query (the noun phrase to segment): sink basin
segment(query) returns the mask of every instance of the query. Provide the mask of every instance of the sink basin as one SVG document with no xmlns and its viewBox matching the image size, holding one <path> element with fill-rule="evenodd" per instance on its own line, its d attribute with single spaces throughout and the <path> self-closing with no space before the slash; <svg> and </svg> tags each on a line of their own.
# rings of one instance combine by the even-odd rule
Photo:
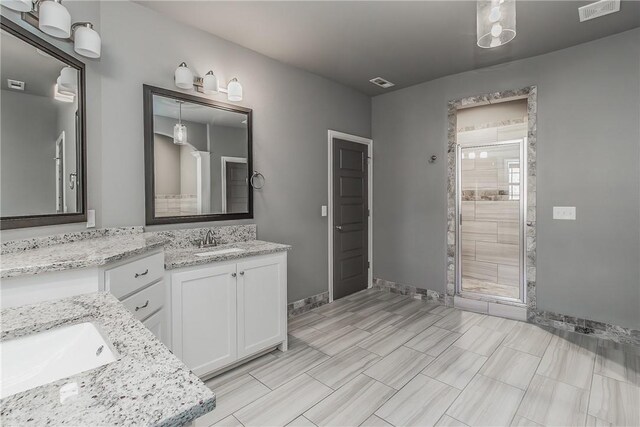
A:
<svg viewBox="0 0 640 427">
<path fill-rule="evenodd" d="M 0 351 L 2 374 L 0 380 L 0 399 L 24 391 L 110 363 L 116 360 L 116 352 L 96 325 L 88 322 L 67 326 L 18 338 L 0 342 Z"/>
<path fill-rule="evenodd" d="M 228 254 L 233 253 L 244 252 L 244 249 L 234 248 L 229 248 L 225 249 L 222 249 L 209 251 L 200 253 L 196 253 L 195 256 L 202 257 L 206 257 L 210 256 Z"/>
</svg>

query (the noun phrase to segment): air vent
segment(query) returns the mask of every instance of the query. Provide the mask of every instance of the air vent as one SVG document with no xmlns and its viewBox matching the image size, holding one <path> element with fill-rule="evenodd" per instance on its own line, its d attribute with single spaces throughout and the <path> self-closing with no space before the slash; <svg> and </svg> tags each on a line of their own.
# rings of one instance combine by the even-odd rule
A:
<svg viewBox="0 0 640 427">
<path fill-rule="evenodd" d="M 370 80 L 369 81 L 374 84 L 382 88 L 389 88 L 395 85 L 392 83 L 385 79 L 380 77 L 377 77 Z"/>
<path fill-rule="evenodd" d="M 15 80 L 11 79 L 7 79 L 7 84 L 9 89 L 24 91 L 25 87 L 25 82 Z"/>
<path fill-rule="evenodd" d="M 601 0 L 594 3 L 579 7 L 579 16 L 580 22 L 582 22 L 600 17 L 606 15 L 620 11 L 620 0 Z"/>
</svg>

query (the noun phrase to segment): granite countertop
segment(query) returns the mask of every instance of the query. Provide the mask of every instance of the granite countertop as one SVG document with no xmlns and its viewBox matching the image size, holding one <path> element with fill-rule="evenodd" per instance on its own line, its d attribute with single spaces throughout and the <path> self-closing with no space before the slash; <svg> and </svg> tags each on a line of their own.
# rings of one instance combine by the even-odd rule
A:
<svg viewBox="0 0 640 427">
<path fill-rule="evenodd" d="M 100 266 L 129 257 L 145 253 L 164 246 L 168 240 L 152 233 L 131 233 L 102 237 L 98 237 L 66 243 L 2 254 L 0 260 L 0 278 L 7 278 L 25 275 L 31 275 L 54 271 Z"/>
<path fill-rule="evenodd" d="M 200 248 L 196 246 L 177 248 L 165 248 L 165 269 L 167 270 L 210 263 L 213 262 L 230 260 L 252 256 L 269 254 L 279 252 L 287 251 L 291 249 L 290 245 L 274 243 L 257 240 L 250 240 L 246 241 L 225 244 L 207 248 Z M 243 251 L 230 253 L 214 254 L 204 257 L 199 257 L 194 254 L 198 253 L 220 251 L 232 248 L 244 249 Z"/>
<path fill-rule="evenodd" d="M 66 325 L 90 321 L 98 324 L 119 353 L 119 358 L 115 362 L 13 395 L 0 400 L 0 425 L 121 425 L 170 426 L 183 425 L 215 408 L 215 394 L 118 302 L 116 298 L 106 293 L 92 293 L 50 302 L 5 309 L 1 311 L 2 325 L 0 340 L 5 340 Z M 70 382 L 78 383 L 79 394 L 60 402 L 60 387 Z"/>
</svg>

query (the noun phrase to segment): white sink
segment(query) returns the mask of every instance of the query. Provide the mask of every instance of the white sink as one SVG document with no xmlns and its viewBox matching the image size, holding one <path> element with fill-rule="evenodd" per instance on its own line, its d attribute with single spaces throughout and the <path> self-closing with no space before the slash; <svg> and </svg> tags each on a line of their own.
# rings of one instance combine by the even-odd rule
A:
<svg viewBox="0 0 640 427">
<path fill-rule="evenodd" d="M 226 248 L 228 249 L 223 249 L 208 251 L 209 252 L 196 253 L 195 256 L 201 257 L 205 257 L 217 255 L 228 254 L 233 253 L 244 252 L 244 249 L 234 248 Z"/>
<path fill-rule="evenodd" d="M 0 399 L 24 391 L 110 363 L 116 360 L 116 352 L 94 323 L 85 322 L 76 325 L 66 326 L 6 341 L 0 342 L 1 371 L 0 382 Z"/>
</svg>

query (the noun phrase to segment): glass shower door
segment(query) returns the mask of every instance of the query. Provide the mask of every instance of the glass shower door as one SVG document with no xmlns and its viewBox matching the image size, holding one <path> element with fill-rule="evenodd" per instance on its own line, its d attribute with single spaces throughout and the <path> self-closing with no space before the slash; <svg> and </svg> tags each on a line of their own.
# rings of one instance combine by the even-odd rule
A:
<svg viewBox="0 0 640 427">
<path fill-rule="evenodd" d="M 458 289 L 461 294 L 469 293 L 504 299 L 523 301 L 523 275 L 524 232 L 522 211 L 524 204 L 521 195 L 523 195 L 522 140 L 499 143 L 459 147 L 458 161 L 459 169 L 459 198 L 458 202 L 460 219 Z"/>
</svg>

